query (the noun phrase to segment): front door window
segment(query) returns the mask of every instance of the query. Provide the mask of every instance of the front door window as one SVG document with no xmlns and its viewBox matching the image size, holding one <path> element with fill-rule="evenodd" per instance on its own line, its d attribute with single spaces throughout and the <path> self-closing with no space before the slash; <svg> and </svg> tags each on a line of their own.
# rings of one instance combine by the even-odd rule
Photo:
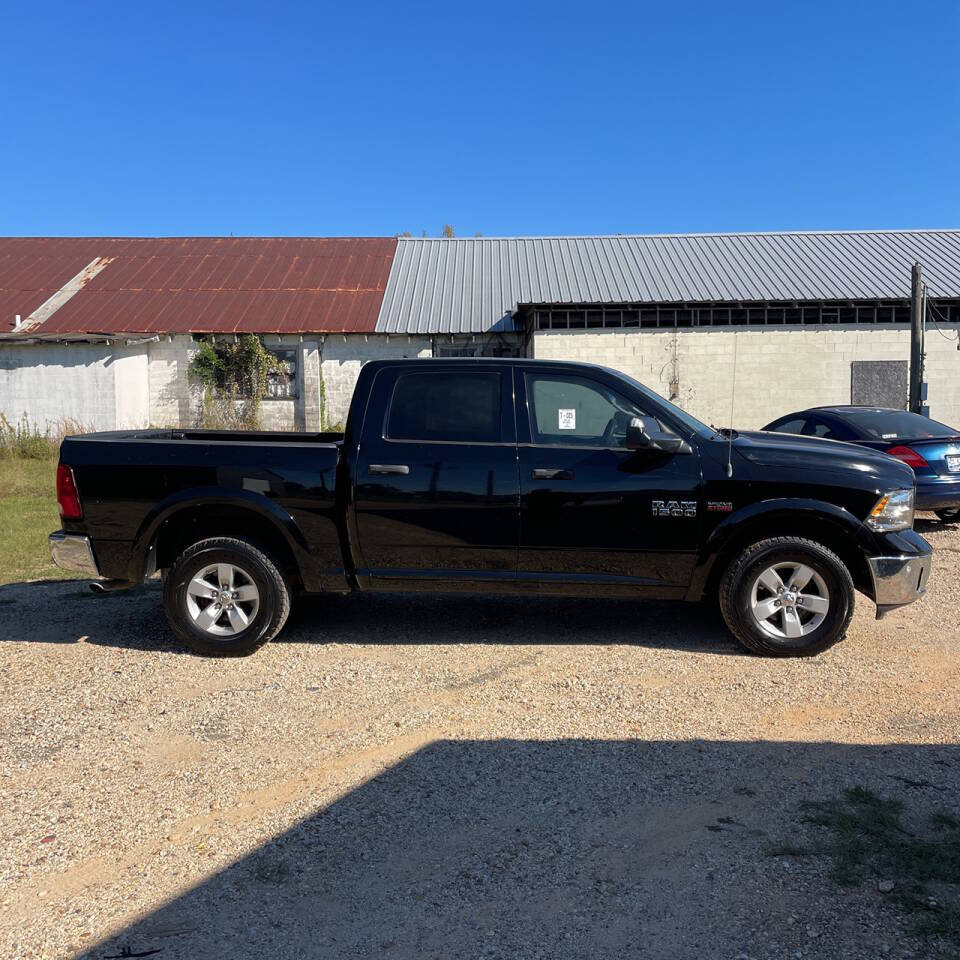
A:
<svg viewBox="0 0 960 960">
<path fill-rule="evenodd" d="M 605 385 L 590 379 L 541 375 L 528 375 L 527 380 L 533 442 L 538 445 L 624 448 L 627 428 L 632 418 L 647 415 L 639 406 Z"/>
</svg>

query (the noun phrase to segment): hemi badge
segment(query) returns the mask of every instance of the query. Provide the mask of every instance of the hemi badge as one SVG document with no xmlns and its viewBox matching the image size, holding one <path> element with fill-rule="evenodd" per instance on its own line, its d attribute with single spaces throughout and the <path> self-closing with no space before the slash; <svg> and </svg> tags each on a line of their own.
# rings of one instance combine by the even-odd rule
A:
<svg viewBox="0 0 960 960">
<path fill-rule="evenodd" d="M 732 512 L 733 508 L 732 502 L 726 501 L 707 501 L 706 508 L 708 512 L 723 512 L 725 513 Z"/>
</svg>

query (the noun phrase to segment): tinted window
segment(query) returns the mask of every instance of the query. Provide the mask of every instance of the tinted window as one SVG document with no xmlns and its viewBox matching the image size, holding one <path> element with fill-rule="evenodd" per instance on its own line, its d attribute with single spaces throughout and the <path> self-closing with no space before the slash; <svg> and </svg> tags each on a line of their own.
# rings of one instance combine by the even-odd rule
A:
<svg viewBox="0 0 960 960">
<path fill-rule="evenodd" d="M 791 434 L 802 434 L 806 424 L 806 418 L 797 418 L 782 423 L 771 426 L 769 429 L 776 432 L 781 432 Z"/>
<path fill-rule="evenodd" d="M 531 428 L 534 442 L 540 444 L 621 447 L 625 445 L 626 430 L 632 418 L 647 415 L 641 408 L 604 384 L 586 379 L 551 376 L 528 375 L 526 379 L 528 399 L 531 412 Z"/>
<path fill-rule="evenodd" d="M 808 422 L 806 433 L 819 437 L 834 440 L 847 440 L 856 439 L 853 431 L 840 422 L 830 422 L 817 418 Z"/>
<path fill-rule="evenodd" d="M 388 418 L 386 436 L 390 439 L 432 441 L 494 442 L 500 441 L 500 421 L 501 399 L 500 374 L 495 372 L 451 372 L 435 371 L 400 375 L 395 385 Z"/>
<path fill-rule="evenodd" d="M 948 437 L 957 435 L 960 431 L 912 412 L 896 410 L 853 410 L 844 412 L 844 418 L 864 439 L 879 440 L 891 440 Z"/>
</svg>

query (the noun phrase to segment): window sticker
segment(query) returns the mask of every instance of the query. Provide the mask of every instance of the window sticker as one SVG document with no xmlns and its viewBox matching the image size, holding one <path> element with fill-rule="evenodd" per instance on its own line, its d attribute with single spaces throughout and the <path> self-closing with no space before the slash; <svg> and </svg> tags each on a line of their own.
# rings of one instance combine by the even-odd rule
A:
<svg viewBox="0 0 960 960">
<path fill-rule="evenodd" d="M 561 430 L 576 430 L 576 408 L 560 408 L 558 411 L 558 428 Z"/>
</svg>

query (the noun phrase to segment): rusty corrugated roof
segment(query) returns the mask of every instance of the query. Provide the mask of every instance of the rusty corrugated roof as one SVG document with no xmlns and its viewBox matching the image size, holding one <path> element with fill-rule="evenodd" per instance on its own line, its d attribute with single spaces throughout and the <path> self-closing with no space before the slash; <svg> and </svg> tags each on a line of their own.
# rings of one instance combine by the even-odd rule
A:
<svg viewBox="0 0 960 960">
<path fill-rule="evenodd" d="M 222 333 L 246 332 L 279 333 L 374 332 L 397 242 L 389 238 L 0 238 L 0 334 L 11 332 L 14 318 L 19 313 L 30 335 Z"/>
</svg>

